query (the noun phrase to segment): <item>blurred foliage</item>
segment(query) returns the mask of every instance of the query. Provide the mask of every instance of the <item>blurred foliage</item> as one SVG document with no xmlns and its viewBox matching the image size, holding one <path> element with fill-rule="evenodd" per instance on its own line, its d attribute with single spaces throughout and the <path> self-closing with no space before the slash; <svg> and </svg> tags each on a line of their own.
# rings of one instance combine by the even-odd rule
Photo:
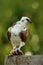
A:
<svg viewBox="0 0 43 65">
<path fill-rule="evenodd" d="M 14 23 L 19 20 L 20 20 L 21 17 L 24 16 L 30 17 L 33 23 L 31 24 L 29 24 L 27 25 L 29 32 L 28 40 L 27 41 L 25 47 L 23 47 L 23 51 L 26 52 L 26 51 L 30 51 L 34 54 L 43 54 L 43 0 L 0 0 L 0 65 L 3 65 L 4 61 L 4 59 L 5 55 L 9 54 L 9 53 L 12 48 L 11 44 L 8 40 L 7 37 L 7 31 L 8 27 L 9 27 Z"/>
</svg>

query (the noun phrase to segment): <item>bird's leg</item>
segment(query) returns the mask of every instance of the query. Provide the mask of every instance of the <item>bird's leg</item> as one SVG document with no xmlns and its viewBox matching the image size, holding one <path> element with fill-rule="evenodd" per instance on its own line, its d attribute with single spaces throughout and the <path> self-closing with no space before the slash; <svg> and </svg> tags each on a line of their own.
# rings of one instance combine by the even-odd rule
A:
<svg viewBox="0 0 43 65">
<path fill-rule="evenodd" d="M 20 52 L 23 54 L 22 50 L 21 52 L 21 47 L 25 45 L 25 43 L 23 42 L 21 42 L 19 47 L 18 50 Z"/>
<path fill-rule="evenodd" d="M 17 54 L 17 49 L 18 48 L 14 47 L 13 48 L 10 52 L 8 56 L 9 57 L 10 57 Z"/>
<path fill-rule="evenodd" d="M 13 55 L 14 51 L 16 51 L 16 48 L 13 48 L 10 52 L 11 55 L 12 53 Z"/>
<path fill-rule="evenodd" d="M 17 55 L 17 48 L 14 49 L 14 47 L 9 54 L 8 57 L 8 58 L 13 56 L 16 55 Z"/>
<path fill-rule="evenodd" d="M 19 47 L 18 50 L 22 49 L 20 48 L 22 47 L 26 44 L 23 42 L 21 42 Z"/>
</svg>

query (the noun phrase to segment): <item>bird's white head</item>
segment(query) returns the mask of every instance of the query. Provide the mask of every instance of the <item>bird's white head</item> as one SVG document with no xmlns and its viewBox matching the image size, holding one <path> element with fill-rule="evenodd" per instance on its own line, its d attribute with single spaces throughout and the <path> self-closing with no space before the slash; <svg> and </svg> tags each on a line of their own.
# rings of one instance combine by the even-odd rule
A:
<svg viewBox="0 0 43 65">
<path fill-rule="evenodd" d="M 25 16 L 21 18 L 21 22 L 25 23 L 29 22 L 32 23 L 31 19 L 27 17 L 25 17 Z"/>
</svg>

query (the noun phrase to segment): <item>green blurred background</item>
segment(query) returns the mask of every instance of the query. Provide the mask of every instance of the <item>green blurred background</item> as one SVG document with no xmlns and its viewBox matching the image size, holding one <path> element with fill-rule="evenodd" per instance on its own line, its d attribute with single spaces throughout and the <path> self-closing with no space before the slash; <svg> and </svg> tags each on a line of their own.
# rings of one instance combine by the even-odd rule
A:
<svg viewBox="0 0 43 65">
<path fill-rule="evenodd" d="M 42 54 L 43 56 L 43 0 L 0 0 L 0 65 L 4 65 L 4 61 L 5 55 L 8 55 L 12 48 L 11 42 L 8 41 L 7 36 L 7 30 L 12 24 L 13 26 L 13 22 L 14 23 L 19 20 L 20 20 L 21 17 L 24 16 L 30 17 L 33 23 L 31 24 L 29 24 L 27 25 L 29 32 L 28 40 L 27 41 L 25 47 L 24 46 L 22 50 L 25 52 L 27 51 L 31 51 L 34 55 L 37 54 Z M 25 50 L 26 51 L 24 51 L 24 50 Z"/>
</svg>

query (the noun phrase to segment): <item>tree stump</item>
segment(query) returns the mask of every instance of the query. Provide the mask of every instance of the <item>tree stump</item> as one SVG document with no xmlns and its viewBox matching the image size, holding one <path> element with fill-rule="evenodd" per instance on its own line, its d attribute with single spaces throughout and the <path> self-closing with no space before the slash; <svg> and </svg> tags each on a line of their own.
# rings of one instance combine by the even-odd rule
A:
<svg viewBox="0 0 43 65">
<path fill-rule="evenodd" d="M 20 56 L 12 56 L 8 58 L 8 56 L 5 57 L 5 60 L 4 65 L 43 65 L 43 55 L 36 55 L 28 56 L 22 55 Z"/>
</svg>

